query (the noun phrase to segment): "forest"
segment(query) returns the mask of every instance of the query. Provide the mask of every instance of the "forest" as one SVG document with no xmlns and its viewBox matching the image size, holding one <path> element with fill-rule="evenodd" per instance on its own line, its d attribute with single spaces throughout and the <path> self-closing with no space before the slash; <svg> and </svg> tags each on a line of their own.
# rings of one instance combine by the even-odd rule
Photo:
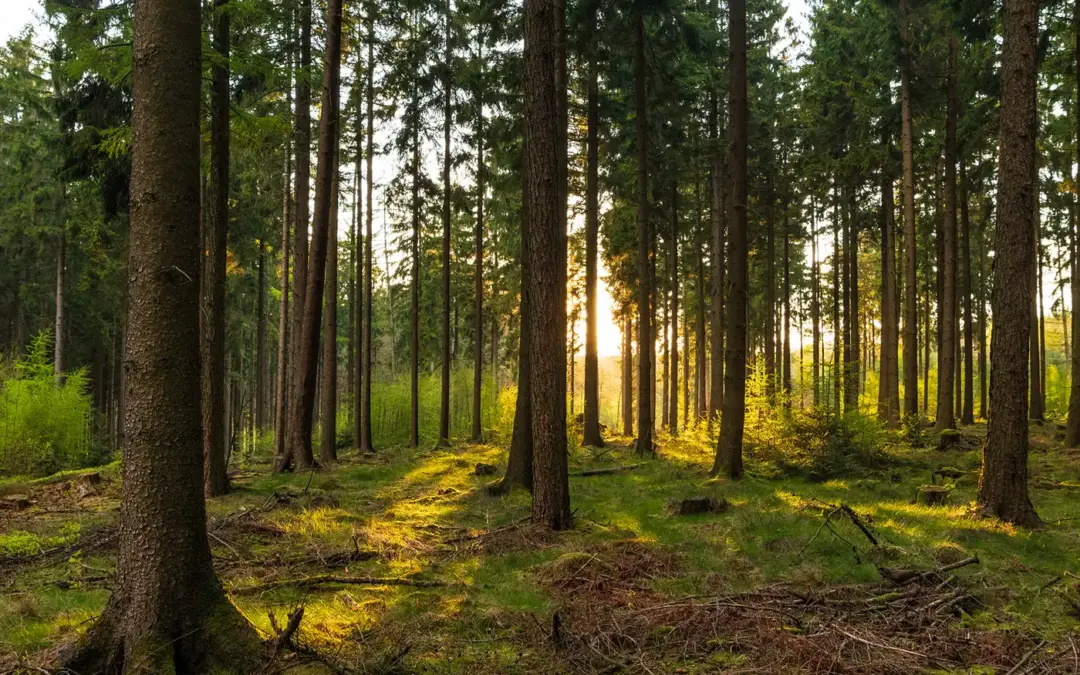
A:
<svg viewBox="0 0 1080 675">
<path fill-rule="evenodd" d="M 1080 674 L 1080 191 L 1080 0 L 5 0 L 0 12 L 0 673 L 88 675 L 845 673 L 991 675 Z"/>
</svg>

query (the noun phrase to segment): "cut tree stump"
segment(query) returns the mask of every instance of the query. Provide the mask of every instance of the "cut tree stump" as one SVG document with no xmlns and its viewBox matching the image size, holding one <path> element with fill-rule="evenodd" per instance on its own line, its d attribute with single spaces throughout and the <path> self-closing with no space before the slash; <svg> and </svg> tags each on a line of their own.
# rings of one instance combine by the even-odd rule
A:
<svg viewBox="0 0 1080 675">
<path fill-rule="evenodd" d="M 712 497 L 690 497 L 682 500 L 679 504 L 677 511 L 678 515 L 692 515 L 706 513 L 719 513 L 727 510 L 729 504 L 726 499 L 718 500 Z"/>
<path fill-rule="evenodd" d="M 484 463 L 476 463 L 474 470 L 474 475 L 485 476 L 495 475 L 498 471 L 497 467 L 493 465 Z"/>
<path fill-rule="evenodd" d="M 950 490 L 948 487 L 933 484 L 920 486 L 917 490 L 916 495 L 916 504 L 931 506 L 944 506 L 947 502 Z"/>
</svg>

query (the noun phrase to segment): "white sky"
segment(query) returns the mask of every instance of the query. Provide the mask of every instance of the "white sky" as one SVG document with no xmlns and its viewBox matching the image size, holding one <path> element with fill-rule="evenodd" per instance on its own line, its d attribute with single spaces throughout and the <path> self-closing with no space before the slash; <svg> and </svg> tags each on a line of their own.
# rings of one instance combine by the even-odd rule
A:
<svg viewBox="0 0 1080 675">
<path fill-rule="evenodd" d="M 23 27 L 33 19 L 40 6 L 40 0 L 0 0 L 0 42 L 6 42 L 8 38 L 21 31 Z"/>
</svg>

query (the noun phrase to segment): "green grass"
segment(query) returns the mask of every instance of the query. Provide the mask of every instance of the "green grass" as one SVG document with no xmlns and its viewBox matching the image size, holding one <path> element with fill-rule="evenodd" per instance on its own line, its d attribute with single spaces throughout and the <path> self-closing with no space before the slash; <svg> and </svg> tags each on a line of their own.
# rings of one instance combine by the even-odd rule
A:
<svg viewBox="0 0 1080 675">
<path fill-rule="evenodd" d="M 560 600 L 539 574 L 564 556 L 588 564 L 607 543 L 631 540 L 677 559 L 678 573 L 647 579 L 643 590 L 671 598 L 732 593 L 783 582 L 806 588 L 877 581 L 877 566 L 929 569 L 975 554 L 982 562 L 955 572 L 984 606 L 963 620 L 979 630 L 1014 630 L 1052 640 L 1080 628 L 1069 583 L 1043 589 L 1050 579 L 1080 567 L 1080 503 L 1073 489 L 1043 489 L 1077 480 L 1080 453 L 1061 449 L 1050 425 L 1036 429 L 1031 460 L 1033 502 L 1048 526 L 1036 531 L 1021 530 L 973 516 L 980 453 L 909 449 L 893 434 L 883 436 L 888 468 L 857 470 L 822 481 L 776 471 L 775 450 L 761 445 L 748 448 L 748 478 L 736 483 L 708 477 L 713 444 L 705 430 L 690 431 L 677 441 L 662 435 L 660 457 L 632 471 L 603 476 L 570 478 L 576 529 L 556 536 L 511 526 L 485 538 L 474 537 L 521 521 L 529 512 L 529 496 L 520 490 L 505 498 L 490 498 L 483 489 L 491 478 L 472 475 L 476 462 L 505 463 L 502 448 L 461 444 L 446 450 L 387 448 L 373 458 L 346 457 L 338 467 L 310 475 L 266 475 L 266 464 L 253 457 L 255 474 L 238 482 L 235 493 L 208 503 L 209 516 L 219 519 L 244 507 L 260 506 L 276 489 L 309 490 L 296 507 L 270 510 L 261 521 L 284 531 L 278 538 L 231 532 L 212 542 L 216 557 L 254 560 L 273 554 L 347 550 L 354 542 L 378 552 L 376 559 L 349 565 L 349 574 L 439 579 L 449 585 L 433 589 L 404 586 L 345 586 L 302 591 L 290 587 L 233 599 L 258 628 L 269 631 L 268 611 L 282 616 L 297 602 L 308 605 L 300 636 L 310 644 L 370 663 L 389 662 L 405 643 L 413 644 L 408 663 L 423 672 L 545 672 L 546 657 L 529 649 L 527 636 L 559 608 Z M 0 593 L 0 651 L 25 654 L 73 636 L 81 623 L 101 608 L 108 594 L 101 584 L 78 581 L 114 564 L 106 554 L 90 561 L 73 560 L 54 565 L 15 567 L 14 585 Z M 71 519 L 33 509 L 5 523 L 0 552 L 29 535 L 39 544 L 72 532 Z M 968 472 L 955 484 L 947 507 L 913 506 L 914 491 L 944 464 Z M 571 450 L 571 470 L 642 461 L 624 447 L 629 439 L 613 439 L 616 448 L 597 458 L 589 448 Z M 240 564 L 219 569 L 227 589 L 319 569 L 282 571 Z M 833 517 L 835 533 L 821 529 L 826 511 L 843 501 L 868 521 L 883 545 L 874 550 L 848 519 Z M 729 500 L 727 512 L 686 517 L 673 516 L 670 505 L 685 497 L 708 495 Z M 80 518 L 82 530 L 115 520 L 114 504 L 95 504 L 95 513 Z M 331 495 L 337 506 L 302 507 L 310 495 Z"/>
</svg>

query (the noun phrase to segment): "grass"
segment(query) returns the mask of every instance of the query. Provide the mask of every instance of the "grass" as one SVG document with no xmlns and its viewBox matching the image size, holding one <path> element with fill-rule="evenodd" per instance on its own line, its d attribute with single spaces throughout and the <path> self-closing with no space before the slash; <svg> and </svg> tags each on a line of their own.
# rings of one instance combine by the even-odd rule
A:
<svg viewBox="0 0 1080 675">
<path fill-rule="evenodd" d="M 378 586 L 330 586 L 305 590 L 287 587 L 233 598 L 259 629 L 270 631 L 269 611 L 281 616 L 298 603 L 307 603 L 300 639 L 341 658 L 361 662 L 372 672 L 494 673 L 574 671 L 569 655 L 563 663 L 545 640 L 554 612 L 566 612 L 576 622 L 566 630 L 587 633 L 585 615 L 570 612 L 576 598 L 593 597 L 597 606 L 632 607 L 696 596 L 730 595 L 784 584 L 808 590 L 879 582 L 878 566 L 927 570 L 977 554 L 981 563 L 954 572 L 979 603 L 957 619 L 967 630 L 1060 641 L 1079 628 L 1077 592 L 1067 583 L 1045 584 L 1080 565 L 1080 501 L 1066 484 L 1077 481 L 1078 452 L 1061 448 L 1052 425 L 1034 429 L 1031 463 L 1033 502 L 1048 526 L 1033 532 L 974 517 L 979 451 L 941 453 L 905 447 L 892 433 L 883 437 L 889 467 L 821 478 L 779 473 L 765 448 L 749 448 L 749 477 L 736 483 L 708 478 L 713 443 L 703 429 L 661 439 L 660 457 L 630 472 L 570 479 L 576 527 L 568 533 L 549 534 L 522 523 L 529 513 L 529 495 L 519 490 L 504 498 L 487 497 L 484 487 L 491 478 L 472 475 L 476 462 L 505 464 L 503 448 L 462 444 L 446 450 L 388 448 L 372 458 L 346 457 L 337 467 L 310 475 L 271 475 L 256 456 L 230 495 L 207 504 L 212 527 L 240 509 L 263 505 L 274 491 L 292 490 L 296 503 L 267 511 L 257 521 L 278 534 L 224 528 L 212 540 L 217 567 L 227 589 L 326 571 L 321 565 L 267 565 L 269 557 L 314 552 L 320 556 L 358 546 L 378 554 L 334 574 L 440 580 L 446 587 Z M 50 563 L 9 565 L 11 583 L 0 595 L 0 654 L 27 655 L 72 637 L 105 602 L 115 550 L 97 549 Z M 71 481 L 18 482 L 38 504 L 0 520 L 0 555 L 92 538 L 96 528 L 116 523 L 115 473 L 99 495 L 77 502 L 77 514 L 50 512 L 44 500 Z M 914 493 L 941 465 L 963 470 L 945 507 L 915 506 Z M 640 461 L 626 446 L 630 440 L 615 438 L 608 453 L 578 447 L 571 451 L 571 471 Z M 736 667 L 753 657 L 719 648 L 702 661 L 657 653 L 660 668 Z M 679 517 L 669 507 L 683 497 L 710 495 L 730 503 L 724 513 Z M 848 519 L 833 518 L 833 531 L 822 528 L 825 514 L 840 502 L 850 505 L 871 527 L 882 544 L 873 548 Z M 657 624 L 657 635 L 679 631 Z M 983 427 L 964 430 L 978 436 Z"/>
</svg>

